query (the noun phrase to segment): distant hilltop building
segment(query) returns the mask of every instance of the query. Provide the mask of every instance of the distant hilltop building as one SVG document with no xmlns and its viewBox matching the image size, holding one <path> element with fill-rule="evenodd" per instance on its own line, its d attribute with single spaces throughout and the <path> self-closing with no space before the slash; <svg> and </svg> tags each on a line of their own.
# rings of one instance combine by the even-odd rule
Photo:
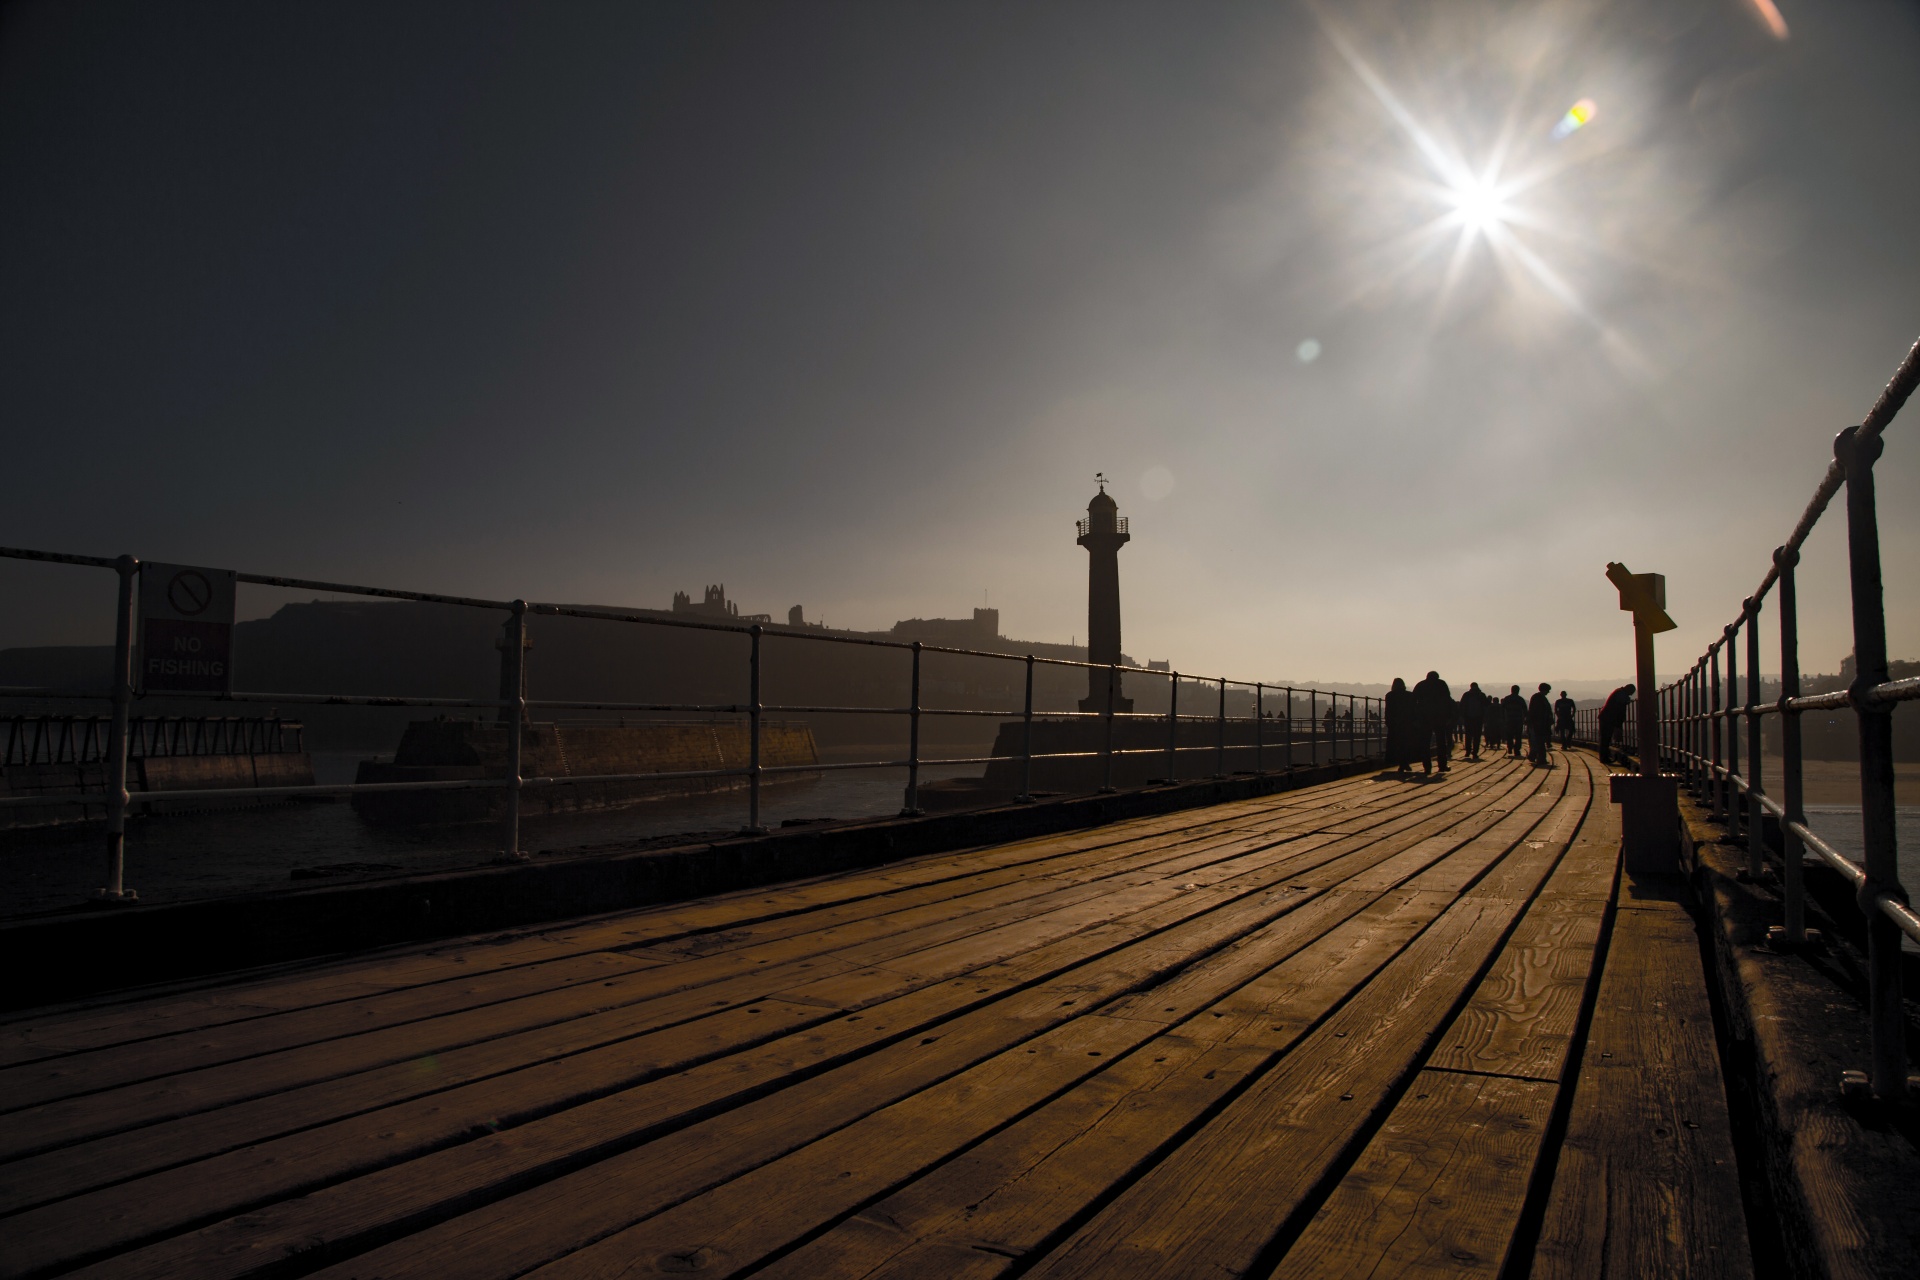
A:
<svg viewBox="0 0 1920 1280">
<path fill-rule="evenodd" d="M 979 648 L 993 645 L 1001 639 L 999 610 L 992 608 L 973 608 L 971 619 L 915 618 L 895 622 L 889 634 L 894 638 L 956 648 Z"/>
<path fill-rule="evenodd" d="M 1089 551 L 1088 641 L 1087 660 L 1092 663 L 1124 663 L 1121 645 L 1121 623 L 1117 551 L 1130 540 L 1127 519 L 1118 515 L 1116 501 L 1104 491 L 1104 475 L 1099 475 L 1100 490 L 1090 501 L 1086 517 L 1077 523 L 1077 543 Z M 1089 670 L 1088 695 L 1080 702 L 1081 711 L 1104 712 L 1110 706 L 1115 713 L 1130 712 L 1134 703 L 1121 694 L 1121 676 L 1116 672 Z M 1107 680 L 1114 681 L 1110 699 Z"/>
<path fill-rule="evenodd" d="M 773 620 L 769 614 L 741 615 L 737 605 L 726 599 L 724 584 L 710 584 L 705 587 L 703 600 L 697 605 L 687 593 L 675 591 L 671 612 L 677 615 L 693 615 L 726 621 L 750 623 L 769 623 Z"/>
</svg>

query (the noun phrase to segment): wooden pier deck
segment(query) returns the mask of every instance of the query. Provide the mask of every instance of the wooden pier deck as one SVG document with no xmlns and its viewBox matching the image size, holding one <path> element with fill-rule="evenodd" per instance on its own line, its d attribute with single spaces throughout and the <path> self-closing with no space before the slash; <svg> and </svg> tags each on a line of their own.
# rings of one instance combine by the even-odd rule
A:
<svg viewBox="0 0 1920 1280">
<path fill-rule="evenodd" d="M 0 1276 L 576 1278 L 683 1274 L 779 1277 L 1749 1275 L 1753 1272 L 1699 947 L 1678 886 L 1619 876 L 1617 822 L 1594 758 L 1575 752 L 1544 771 L 1505 758 L 1460 766 L 1433 782 L 1362 777 L 1265 798 L 512 935 L 406 949 L 0 1022 Z"/>
</svg>

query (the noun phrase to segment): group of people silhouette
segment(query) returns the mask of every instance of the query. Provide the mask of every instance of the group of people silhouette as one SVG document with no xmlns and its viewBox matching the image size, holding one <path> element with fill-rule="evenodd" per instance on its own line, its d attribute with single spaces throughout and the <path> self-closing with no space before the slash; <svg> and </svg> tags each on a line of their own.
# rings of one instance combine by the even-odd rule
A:
<svg viewBox="0 0 1920 1280">
<path fill-rule="evenodd" d="M 1569 748 L 1575 727 L 1575 704 L 1564 690 L 1550 702 L 1551 684 L 1542 682 L 1531 698 L 1523 696 L 1517 683 L 1505 697 L 1495 699 L 1474 682 L 1456 701 L 1438 671 L 1432 671 L 1410 690 L 1402 678 L 1395 678 L 1384 702 L 1387 758 L 1400 773 L 1409 773 L 1417 759 L 1424 774 L 1448 771 L 1455 736 L 1461 737 L 1465 760 L 1481 760 L 1483 742 L 1490 751 L 1505 745 L 1508 755 L 1518 759 L 1525 740 L 1529 758 L 1535 766 L 1550 767 L 1549 745 L 1557 732 L 1563 750 Z"/>
</svg>

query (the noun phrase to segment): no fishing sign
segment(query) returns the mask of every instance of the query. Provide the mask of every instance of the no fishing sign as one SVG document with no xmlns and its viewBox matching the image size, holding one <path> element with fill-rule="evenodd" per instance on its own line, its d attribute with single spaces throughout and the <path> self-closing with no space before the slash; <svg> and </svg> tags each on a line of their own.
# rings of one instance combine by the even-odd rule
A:
<svg viewBox="0 0 1920 1280">
<path fill-rule="evenodd" d="M 226 693 L 231 691 L 231 662 L 236 590 L 234 571 L 144 562 L 140 568 L 140 650 L 136 682 L 141 693 L 189 692 Z"/>
</svg>

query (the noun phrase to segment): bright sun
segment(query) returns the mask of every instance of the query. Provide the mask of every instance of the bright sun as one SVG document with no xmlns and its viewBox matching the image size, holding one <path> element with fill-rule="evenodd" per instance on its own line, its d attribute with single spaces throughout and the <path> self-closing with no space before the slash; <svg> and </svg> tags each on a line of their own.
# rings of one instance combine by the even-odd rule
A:
<svg viewBox="0 0 1920 1280">
<path fill-rule="evenodd" d="M 1599 324 L 1568 282 L 1529 243 L 1528 230 L 1538 230 L 1539 214 L 1527 207 L 1527 198 L 1559 170 L 1549 164 L 1516 165 L 1513 130 L 1510 126 L 1481 164 L 1473 163 L 1443 135 L 1427 127 L 1332 23 L 1322 18 L 1322 29 L 1363 86 L 1398 126 L 1426 173 L 1400 175 L 1395 187 L 1403 192 L 1411 188 L 1427 211 L 1409 209 L 1410 219 L 1425 217 L 1392 246 L 1402 260 L 1393 273 L 1401 275 L 1437 255 L 1447 256 L 1439 298 L 1442 303 L 1467 267 L 1476 246 L 1483 244 L 1509 280 L 1527 279 L 1574 313 Z M 1594 102 L 1581 98 L 1549 136 L 1557 143 L 1594 118 Z"/>
<path fill-rule="evenodd" d="M 1491 183 L 1469 178 L 1451 187 L 1447 195 L 1454 208 L 1456 216 L 1463 229 L 1471 233 L 1491 233 L 1508 221 L 1512 212 L 1501 189 Z"/>
</svg>

